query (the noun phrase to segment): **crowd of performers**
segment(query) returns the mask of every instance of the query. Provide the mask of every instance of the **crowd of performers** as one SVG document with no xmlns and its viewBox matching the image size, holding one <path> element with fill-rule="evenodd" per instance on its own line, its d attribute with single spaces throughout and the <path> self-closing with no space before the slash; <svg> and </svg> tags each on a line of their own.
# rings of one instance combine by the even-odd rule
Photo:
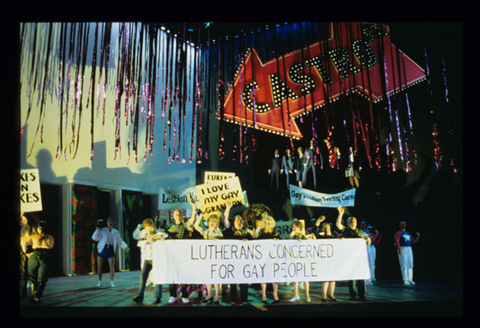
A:
<svg viewBox="0 0 480 328">
<path fill-rule="evenodd" d="M 268 173 L 270 176 L 270 188 L 276 190 L 280 189 L 280 176 L 285 175 L 287 189 L 290 184 L 297 184 L 300 188 L 317 189 L 317 169 L 323 170 L 324 166 L 324 162 L 322 154 L 314 139 L 311 139 L 308 147 L 304 148 L 299 146 L 294 155 L 290 148 L 286 149 L 285 154 L 281 156 L 278 149 L 274 149 L 274 154 L 269 163 Z M 337 170 L 343 170 L 349 183 L 352 188 L 360 188 L 360 173 L 362 170 L 362 165 L 360 156 L 358 156 L 356 151 L 350 146 L 346 152 L 341 152 L 339 147 L 335 146 L 332 148 L 327 139 L 324 142 L 328 149 L 333 148 L 330 153 L 328 162 Z"/>
<path fill-rule="evenodd" d="M 170 239 L 234 239 L 246 241 L 256 239 L 280 239 L 280 233 L 274 230 L 276 222 L 270 209 L 262 204 L 252 204 L 241 214 L 230 215 L 231 204 L 227 204 L 223 215 L 213 214 L 206 217 L 196 211 L 195 205 L 192 201 L 192 214 L 190 218 L 185 218 L 180 210 L 175 210 L 172 223 L 166 226 L 165 221 L 147 219 L 139 224 L 133 233 L 141 252 L 141 269 L 138 294 L 133 298 L 133 302 L 143 302 L 146 287 L 149 283 L 149 275 L 153 267 L 153 243 L 160 242 Z M 320 216 L 307 230 L 301 220 L 293 220 L 291 224 L 291 233 L 288 239 L 355 238 L 363 238 L 366 242 L 371 275 L 369 280 L 348 281 L 350 300 L 365 300 L 365 287 L 375 281 L 375 245 L 379 242 L 381 237 L 378 231 L 373 230 L 364 222 L 357 222 L 357 218 L 351 216 L 344 218 L 345 208 L 338 206 L 338 215 L 334 223 L 326 222 L 326 216 Z M 54 246 L 54 238 L 48 234 L 48 224 L 43 221 L 36 223 L 29 213 L 22 213 L 20 234 L 21 250 L 20 272 L 22 297 L 27 297 L 27 282 L 31 288 L 31 302 L 39 304 L 48 279 L 46 270 L 48 253 Z M 115 254 L 119 247 L 127 252 L 131 250 L 114 227 L 112 218 L 98 220 L 96 229 L 92 236 L 93 240 L 97 242 L 98 282 L 96 286 L 102 286 L 102 267 L 106 258 L 110 269 L 110 287 L 114 287 L 115 265 Z M 394 237 L 404 284 L 413 285 L 413 263 L 412 244 L 417 242 L 420 236 L 412 237 L 406 230 L 406 222 L 399 223 L 399 230 Z M 175 303 L 179 296 L 184 304 L 189 302 L 189 295 L 193 293 L 202 294 L 202 302 L 219 303 L 220 286 L 216 284 L 195 285 L 183 284 L 169 284 L 169 303 Z M 224 295 L 229 289 L 231 303 L 236 304 L 237 294 L 239 288 L 241 303 L 248 303 L 248 284 L 231 284 L 222 286 Z M 288 302 L 300 301 L 299 286 L 305 291 L 305 301 L 310 302 L 309 282 L 294 282 L 293 287 L 294 296 Z M 322 301 L 335 301 L 335 281 L 322 282 Z M 278 302 L 278 284 L 273 282 L 269 284 L 260 284 L 262 302 L 267 302 L 267 285 L 273 286 L 273 302 Z M 155 302 L 160 304 L 162 297 L 162 285 L 155 285 Z"/>
</svg>

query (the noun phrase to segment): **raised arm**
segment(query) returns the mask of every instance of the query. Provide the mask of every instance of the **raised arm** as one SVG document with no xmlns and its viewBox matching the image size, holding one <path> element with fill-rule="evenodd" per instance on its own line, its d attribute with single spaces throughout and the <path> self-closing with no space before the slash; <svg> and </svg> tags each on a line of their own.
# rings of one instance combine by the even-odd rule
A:
<svg viewBox="0 0 480 328">
<path fill-rule="evenodd" d="M 224 214 L 224 225 L 226 229 L 230 228 L 230 224 L 231 225 L 228 219 L 229 217 L 231 207 L 233 206 L 232 203 L 228 202 L 226 205 L 226 208 Z"/>
<path fill-rule="evenodd" d="M 199 233 L 203 234 L 203 230 L 200 226 L 200 223 L 203 218 L 203 214 L 199 215 L 197 219 L 195 221 L 194 225 L 195 231 L 196 229 Z M 192 216 L 193 218 L 193 215 Z"/>
<path fill-rule="evenodd" d="M 189 198 L 189 201 L 192 206 L 192 210 L 191 211 L 192 213 L 190 218 L 187 222 L 187 226 L 193 226 L 195 222 L 196 218 L 196 205 L 192 198 Z"/>
<path fill-rule="evenodd" d="M 343 215 L 345 211 L 345 210 L 342 206 L 338 206 L 337 208 L 339 213 L 336 222 L 336 226 L 340 231 L 344 229 L 344 227 L 342 223 L 341 223 Z"/>
</svg>

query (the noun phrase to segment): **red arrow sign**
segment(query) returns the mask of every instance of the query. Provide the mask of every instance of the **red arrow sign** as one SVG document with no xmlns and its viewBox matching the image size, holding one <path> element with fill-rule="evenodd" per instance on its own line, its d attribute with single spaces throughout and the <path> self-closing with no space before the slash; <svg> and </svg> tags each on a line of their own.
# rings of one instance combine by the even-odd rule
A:
<svg viewBox="0 0 480 328">
<path fill-rule="evenodd" d="M 357 23 L 329 23 L 330 36 L 328 40 L 316 43 L 304 48 L 263 63 L 254 49 L 249 50 L 237 74 L 224 102 L 223 119 L 229 122 L 245 125 L 269 132 L 300 139 L 302 135 L 294 119 L 301 115 L 325 105 L 326 99 L 333 101 L 343 95 L 356 92 L 376 102 L 382 99 L 383 94 L 392 94 L 424 80 L 425 76 L 424 70 L 390 42 L 389 27 L 384 25 Z M 216 117 L 221 117 L 220 111 Z"/>
</svg>

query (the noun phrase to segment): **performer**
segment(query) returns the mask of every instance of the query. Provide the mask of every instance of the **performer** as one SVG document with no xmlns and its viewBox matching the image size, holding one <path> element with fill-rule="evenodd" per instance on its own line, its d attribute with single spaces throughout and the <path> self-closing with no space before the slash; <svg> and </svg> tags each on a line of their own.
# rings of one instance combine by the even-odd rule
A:
<svg viewBox="0 0 480 328">
<path fill-rule="evenodd" d="M 373 253 L 373 261 L 372 278 L 372 282 L 378 281 L 377 280 L 375 275 L 375 271 L 376 253 L 376 248 L 380 242 L 382 237 L 379 233 L 378 230 L 374 230 L 375 238 L 375 240 L 372 240 L 373 248 L 374 252 Z M 370 225 L 367 225 L 367 229 L 369 229 L 370 230 L 374 228 Z"/>
<path fill-rule="evenodd" d="M 320 152 L 315 149 L 315 142 L 314 139 L 310 140 L 310 145 L 306 153 L 306 158 L 305 169 L 303 173 L 302 182 L 304 189 L 307 185 L 307 177 L 311 171 L 312 175 L 313 181 L 313 189 L 317 189 L 316 170 L 316 166 L 317 164 L 316 159 L 316 155 L 318 152 L 320 163 L 320 169 L 323 170 L 323 158 Z"/>
<path fill-rule="evenodd" d="M 197 231 L 206 239 L 213 240 L 221 239 L 223 236 L 223 234 L 219 227 L 219 217 L 215 214 L 211 214 L 207 220 L 208 229 L 202 228 L 200 225 L 202 219 L 203 221 L 203 215 L 200 215 L 196 220 L 194 226 Z M 215 297 L 213 300 L 212 292 L 211 294 L 212 288 L 212 284 L 206 284 L 207 294 L 207 298 L 202 301 L 206 303 L 208 302 L 212 303 L 214 301 L 214 304 L 219 304 L 219 283 L 213 284 L 215 288 Z"/>
<path fill-rule="evenodd" d="M 110 286 L 115 287 L 114 281 L 115 267 L 115 252 L 117 248 L 117 245 L 128 252 L 130 250 L 127 244 L 122 239 L 118 230 L 113 228 L 113 220 L 109 217 L 106 221 L 106 227 L 104 227 L 104 220 L 100 218 L 97 222 L 97 227 L 92 237 L 94 241 L 98 242 L 97 247 L 98 251 L 97 255 L 98 273 L 99 280 L 96 286 L 100 287 L 102 283 L 103 265 L 105 259 L 108 260 L 110 271 Z"/>
<path fill-rule="evenodd" d="M 35 220 L 31 214 L 22 212 L 21 214 L 20 237 L 20 246 L 21 244 L 20 253 L 20 281 L 21 297 L 26 299 L 27 295 L 28 269 L 28 257 L 31 255 L 32 251 L 31 247 L 25 251 L 23 246 L 29 239 L 31 235 L 36 234 Z"/>
<path fill-rule="evenodd" d="M 273 217 L 269 216 L 265 216 L 262 221 L 257 222 L 257 227 L 254 233 L 254 238 L 261 239 L 267 239 L 280 240 L 280 233 L 273 230 L 276 222 Z M 273 287 L 273 291 L 274 303 L 279 302 L 278 293 L 278 283 L 272 283 Z M 262 296 L 262 300 L 265 304 L 267 302 L 266 287 L 266 283 L 261 283 Z"/>
<path fill-rule="evenodd" d="M 293 159 L 291 155 L 291 149 L 287 147 L 286 153 L 283 157 L 282 162 L 282 169 L 285 174 L 286 178 L 286 182 L 287 190 L 289 190 L 290 179 L 294 172 L 294 163 Z"/>
<path fill-rule="evenodd" d="M 298 185 L 301 189 L 303 185 L 302 183 L 303 179 L 303 175 L 305 168 L 306 162 L 306 158 L 303 152 L 303 148 L 302 147 L 298 147 L 297 152 L 297 156 L 295 160 L 295 164 L 294 171 L 296 175 L 296 180 L 298 184 Z"/>
<path fill-rule="evenodd" d="M 346 222 L 347 226 L 344 226 L 341 222 L 345 209 L 341 206 L 337 207 L 339 213 L 337 218 L 336 223 L 337 228 L 341 231 L 344 238 L 361 238 L 365 239 L 367 246 L 371 243 L 370 239 L 362 230 L 357 228 L 357 219 L 354 217 L 349 217 Z M 358 292 L 359 299 L 362 301 L 366 301 L 365 294 L 365 280 L 351 280 L 348 281 L 350 297 L 350 300 L 355 300 Z"/>
<path fill-rule="evenodd" d="M 224 218 L 224 224 L 226 229 L 222 232 L 225 239 L 233 239 L 245 241 L 251 240 L 253 237 L 253 232 L 249 229 L 244 227 L 244 223 L 243 219 L 241 215 L 235 215 L 233 220 L 233 224 L 231 224 L 228 218 L 228 214 L 232 204 L 228 203 Z M 248 284 L 239 284 L 240 288 L 240 293 L 242 304 L 246 305 L 248 302 Z M 233 284 L 230 284 L 230 304 L 235 305 L 237 298 L 237 283 Z"/>
<path fill-rule="evenodd" d="M 173 224 L 167 228 L 167 232 L 169 236 L 169 239 L 188 239 L 193 231 L 193 225 L 195 220 L 196 206 L 194 201 L 190 197 L 189 201 L 192 206 L 192 214 L 189 220 L 186 223 L 180 210 L 176 209 L 173 216 L 174 220 Z M 174 303 L 177 299 L 177 284 L 170 284 L 169 287 L 170 297 L 168 303 Z M 182 283 L 181 288 L 181 296 L 184 303 L 189 303 L 188 296 L 187 285 Z"/>
<path fill-rule="evenodd" d="M 279 155 L 279 150 L 275 148 L 274 153 L 274 157 L 271 159 L 269 168 L 268 173 L 270 176 L 270 185 L 271 189 L 275 189 L 278 190 L 279 188 L 279 177 L 282 172 L 283 172 L 282 167 L 281 159 Z M 274 184 L 276 185 L 274 188 Z"/>
<path fill-rule="evenodd" d="M 362 221 L 360 224 L 360 229 L 363 230 L 366 235 L 370 237 L 371 241 L 370 245 L 367 246 L 368 263 L 369 265 L 371 277 L 369 277 L 371 278 L 366 280 L 366 285 L 369 286 L 373 285 L 374 278 L 375 274 L 375 266 L 376 252 L 375 243 L 379 234 L 377 230 L 373 233 L 370 231 L 368 227 L 372 228 L 371 227 L 371 225 L 367 225 L 367 221 Z"/>
<path fill-rule="evenodd" d="M 38 304 L 40 301 L 47 283 L 47 264 L 46 260 L 50 250 L 54 247 L 54 238 L 46 233 L 48 232 L 46 221 L 40 221 L 37 225 L 37 232 L 29 235 L 24 241 L 22 245 L 23 250 L 26 254 L 29 245 L 33 249 L 33 253 L 28 253 L 28 275 L 30 282 L 32 294 L 31 302 Z"/>
<path fill-rule="evenodd" d="M 142 224 L 139 224 L 133 233 L 133 238 L 140 241 L 136 244 L 141 248 L 141 255 L 142 259 L 141 264 L 141 271 L 139 285 L 139 293 L 133 300 L 136 302 L 142 302 L 144 298 L 144 293 L 147 283 L 148 277 L 153 268 L 153 243 L 159 240 L 165 241 L 168 236 L 163 229 L 155 229 L 155 223 L 152 219 L 148 218 L 143 220 Z M 157 304 L 161 302 L 162 294 L 162 285 L 158 284 L 155 284 L 155 296 Z"/>
<path fill-rule="evenodd" d="M 292 222 L 291 229 L 292 231 L 290 236 L 289 239 L 294 239 L 298 240 L 307 239 L 307 236 L 305 235 L 303 222 L 297 220 Z M 294 281 L 293 285 L 294 293 L 293 297 L 288 301 L 290 302 L 300 301 L 300 297 L 298 291 L 298 287 L 299 283 Z M 304 282 L 305 294 L 305 298 L 306 302 L 310 302 L 309 285 L 309 281 L 305 281 L 307 282 Z"/>
<path fill-rule="evenodd" d="M 350 184 L 352 188 L 359 188 L 360 186 L 360 173 L 362 169 L 361 165 L 360 160 L 357 156 L 357 152 L 353 151 L 353 147 L 349 147 L 349 153 L 347 158 L 346 159 L 347 164 L 346 165 L 345 175 L 349 180 Z"/>
<path fill-rule="evenodd" d="M 335 234 L 332 234 L 331 228 L 331 224 L 327 222 L 323 222 L 326 218 L 325 216 L 321 216 L 317 220 L 315 224 L 318 228 L 315 234 L 319 239 L 324 239 L 335 238 Z M 335 281 L 327 281 L 322 283 L 322 302 L 327 302 L 327 292 L 329 301 L 336 301 L 334 294 L 336 283 Z"/>
<path fill-rule="evenodd" d="M 395 245 L 398 250 L 398 257 L 401 270 L 402 278 L 405 285 L 414 285 L 413 276 L 413 258 L 412 245 L 418 241 L 421 235 L 417 232 L 416 234 L 416 238 L 413 238 L 410 233 L 406 232 L 407 221 L 400 221 L 399 226 L 400 230 L 394 235 Z"/>
</svg>

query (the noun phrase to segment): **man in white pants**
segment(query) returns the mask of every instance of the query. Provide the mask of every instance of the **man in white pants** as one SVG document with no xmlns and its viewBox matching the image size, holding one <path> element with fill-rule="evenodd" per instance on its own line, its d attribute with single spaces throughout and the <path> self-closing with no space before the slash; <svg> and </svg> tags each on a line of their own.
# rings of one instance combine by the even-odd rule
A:
<svg viewBox="0 0 480 328">
<path fill-rule="evenodd" d="M 395 241 L 395 245 L 398 250 L 398 255 L 402 276 L 403 281 L 405 285 L 414 285 L 413 278 L 413 258 L 412 245 L 418 241 L 420 237 L 420 235 L 417 231 L 416 236 L 418 237 L 414 238 L 406 231 L 406 221 L 400 221 L 399 226 L 400 230 L 396 233 L 394 237 Z"/>
<path fill-rule="evenodd" d="M 367 225 L 367 221 L 361 221 L 360 226 L 360 227 L 364 232 L 371 240 L 371 244 L 367 246 L 368 263 L 369 265 L 371 277 L 365 281 L 366 285 L 368 286 L 372 286 L 374 281 L 376 281 L 375 274 L 375 268 L 376 252 L 375 243 L 377 242 L 377 238 L 379 239 L 380 234 L 379 236 L 378 230 L 375 230 L 375 233 L 373 233 L 369 230 L 373 228 L 371 225 Z"/>
</svg>

